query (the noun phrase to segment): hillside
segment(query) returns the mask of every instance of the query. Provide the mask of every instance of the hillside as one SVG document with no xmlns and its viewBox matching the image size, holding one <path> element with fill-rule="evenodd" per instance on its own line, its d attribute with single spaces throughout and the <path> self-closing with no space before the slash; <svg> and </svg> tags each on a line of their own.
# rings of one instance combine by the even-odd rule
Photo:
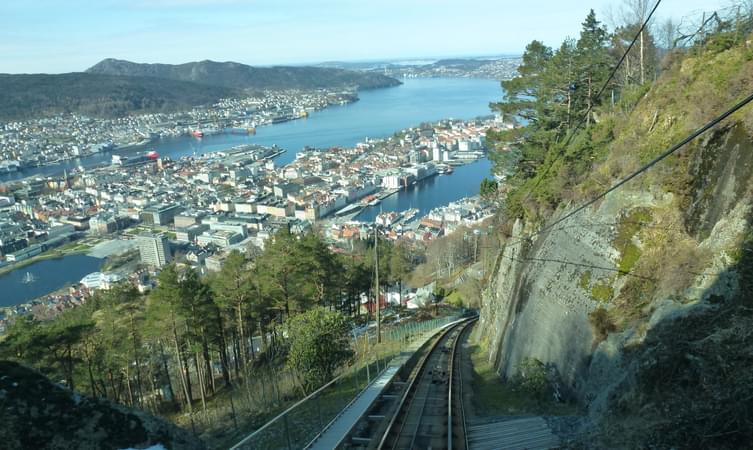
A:
<svg viewBox="0 0 753 450">
<path fill-rule="evenodd" d="M 52 450 L 75 449 L 109 449 L 142 448 L 154 445 L 161 445 L 166 449 L 202 450 L 205 446 L 187 432 L 161 419 L 156 418 L 141 411 L 132 410 L 105 400 L 86 397 L 60 387 L 35 371 L 13 362 L 0 361 L 0 417 L 3 425 L 0 429 L 0 441 L 4 450 L 37 449 Z"/>
<path fill-rule="evenodd" d="M 239 95 L 239 91 L 231 88 L 205 85 L 189 82 L 154 78 L 86 73 L 68 73 L 59 75 L 37 74 L 0 74 L 0 120 L 19 120 L 52 115 L 62 113 L 76 113 L 105 118 L 116 117 L 131 113 L 162 112 L 170 112 L 215 102 L 220 98 Z"/>
<path fill-rule="evenodd" d="M 746 448 L 753 437 L 750 414 L 753 385 L 748 368 L 753 363 L 750 334 L 753 329 L 750 213 L 753 207 L 753 107 L 747 107 L 652 169 L 563 223 L 547 227 L 649 161 L 753 91 L 753 35 L 720 32 L 668 56 L 657 82 L 623 88 L 616 103 L 597 106 L 589 124 L 564 146 L 542 147 L 554 133 L 541 125 L 527 135 L 528 141 L 516 163 L 522 168 L 510 176 L 498 227 L 506 240 L 484 296 L 478 340 L 488 351 L 487 358 L 505 380 L 515 377 L 526 360 L 539 359 L 549 370 L 550 380 L 584 412 L 575 448 Z M 541 111 L 567 112 L 563 106 L 541 103 Z M 511 159 L 508 150 L 499 150 L 499 162 Z M 537 83 L 550 74 L 537 71 Z"/>
<path fill-rule="evenodd" d="M 342 88 L 372 89 L 400 85 L 399 81 L 381 74 L 358 72 L 340 69 L 316 67 L 255 67 L 233 62 L 217 62 L 211 61 L 191 62 L 177 65 L 163 64 L 145 64 L 113 59 L 106 59 L 86 70 L 87 73 L 149 77 L 195 82 L 207 85 L 256 90 L 307 89 L 327 88 L 331 89 Z"/>
</svg>

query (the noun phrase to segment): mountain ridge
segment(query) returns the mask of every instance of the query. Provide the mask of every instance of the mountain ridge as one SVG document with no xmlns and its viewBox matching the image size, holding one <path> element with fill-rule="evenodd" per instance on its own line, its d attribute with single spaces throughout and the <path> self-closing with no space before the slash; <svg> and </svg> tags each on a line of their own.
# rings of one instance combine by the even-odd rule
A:
<svg viewBox="0 0 753 450">
<path fill-rule="evenodd" d="M 135 113 L 169 113 L 214 103 L 223 98 L 245 96 L 267 90 L 357 89 L 361 90 L 397 86 L 402 82 L 381 74 L 329 68 L 278 66 L 267 68 L 258 68 L 235 62 L 216 62 L 208 60 L 177 65 L 163 64 L 143 64 L 109 58 L 99 62 L 85 71 L 59 74 L 0 74 L 0 120 L 23 120 L 65 113 L 73 113 L 102 118 L 113 118 Z"/>
<path fill-rule="evenodd" d="M 241 89 L 264 90 L 338 88 L 355 88 L 361 90 L 395 86 L 401 84 L 398 80 L 376 73 L 366 73 L 334 68 L 303 66 L 286 66 L 256 67 L 230 61 L 220 62 L 209 60 L 179 64 L 147 63 L 137 63 L 125 60 L 107 58 L 87 69 L 85 73 L 149 77 L 194 82 L 200 84 Z"/>
</svg>

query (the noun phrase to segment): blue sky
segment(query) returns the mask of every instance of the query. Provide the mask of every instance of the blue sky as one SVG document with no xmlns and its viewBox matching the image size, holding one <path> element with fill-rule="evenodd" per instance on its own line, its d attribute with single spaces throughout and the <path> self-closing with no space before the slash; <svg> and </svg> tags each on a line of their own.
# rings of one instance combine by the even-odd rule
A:
<svg viewBox="0 0 753 450">
<path fill-rule="evenodd" d="M 0 0 L 0 73 L 66 72 L 83 70 L 104 58 L 111 57 L 141 62 L 179 63 L 207 59 L 239 62 L 256 65 L 293 64 L 338 60 L 361 60 L 505 54 L 518 53 L 534 38 L 556 47 L 566 36 L 577 36 L 582 21 L 590 8 L 594 8 L 600 18 L 609 24 L 610 11 L 615 11 L 623 0 L 272 0 Z M 664 0 L 657 13 L 660 19 L 670 17 L 677 19 L 728 5 L 731 0 Z"/>
</svg>

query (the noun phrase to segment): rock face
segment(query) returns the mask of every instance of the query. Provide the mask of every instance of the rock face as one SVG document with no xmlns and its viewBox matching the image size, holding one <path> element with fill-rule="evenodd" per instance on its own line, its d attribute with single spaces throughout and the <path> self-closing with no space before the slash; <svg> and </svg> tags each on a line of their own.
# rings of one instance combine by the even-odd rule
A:
<svg viewBox="0 0 753 450">
<path fill-rule="evenodd" d="M 741 261 L 731 257 L 745 235 L 750 235 L 750 217 L 753 201 L 753 144 L 750 131 L 740 122 L 714 132 L 687 156 L 688 186 L 684 202 L 657 185 L 617 191 L 576 217 L 530 240 L 524 239 L 535 231 L 518 219 L 507 244 L 497 261 L 496 272 L 484 294 L 479 333 L 488 341 L 489 357 L 502 377 L 512 377 L 523 359 L 535 358 L 555 369 L 564 385 L 588 411 L 595 423 L 618 408 L 628 408 L 618 398 L 641 398 L 642 405 L 649 401 L 640 393 L 647 381 L 646 370 L 656 366 L 655 354 L 660 351 L 671 361 L 668 329 L 681 334 L 680 322 L 692 320 L 703 324 L 703 317 L 724 314 L 727 302 L 732 306 L 747 294 L 741 292 L 741 271 L 749 262 L 744 254 Z M 632 237 L 632 241 L 644 256 L 661 254 L 653 288 L 636 308 L 640 317 L 636 320 L 626 321 L 603 340 L 597 338 L 589 316 L 597 307 L 612 311 L 622 294 L 629 289 L 631 278 L 620 271 L 621 252 L 616 243 L 619 225 L 629 212 L 638 209 L 653 211 L 654 222 L 671 213 L 678 231 L 644 229 Z M 701 270 L 688 269 L 675 259 L 679 235 L 705 259 Z M 597 285 L 606 287 L 605 299 L 595 294 Z M 704 343 L 702 332 L 696 328 L 693 339 Z M 707 332 L 727 336 L 716 328 Z M 666 395 L 681 398 L 677 391 Z M 676 272 L 665 268 L 677 264 Z M 687 276 L 683 284 L 676 280 Z"/>
<path fill-rule="evenodd" d="M 618 272 L 615 263 L 620 253 L 612 246 L 615 232 L 615 217 L 619 215 L 620 205 L 630 202 L 635 205 L 652 205 L 654 199 L 649 195 L 614 196 L 595 210 L 590 210 L 576 220 L 567 222 L 541 235 L 533 242 L 521 241 L 521 237 L 527 235 L 520 220 L 515 224 L 511 240 L 514 244 L 506 247 L 499 259 L 497 274 L 483 299 L 481 328 L 490 332 L 490 358 L 503 376 L 512 378 L 523 358 L 535 358 L 556 368 L 565 384 L 585 398 L 587 387 L 583 382 L 595 347 L 593 331 L 588 316 L 591 311 L 605 304 L 593 297 L 591 287 L 600 283 L 605 283 Z"/>
<path fill-rule="evenodd" d="M 17 449 L 110 449 L 143 448 L 158 444 L 167 449 L 201 450 L 205 448 L 202 442 L 185 431 L 163 420 L 102 400 L 81 396 L 55 384 L 37 372 L 9 361 L 0 361 L 0 447 L 10 450 Z"/>
</svg>

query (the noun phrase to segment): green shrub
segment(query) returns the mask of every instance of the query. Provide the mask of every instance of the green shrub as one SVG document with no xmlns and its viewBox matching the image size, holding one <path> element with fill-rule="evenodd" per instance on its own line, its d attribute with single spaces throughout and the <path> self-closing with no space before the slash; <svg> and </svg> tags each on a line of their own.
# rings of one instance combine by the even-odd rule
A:
<svg viewBox="0 0 753 450">
<path fill-rule="evenodd" d="M 596 343 L 600 342 L 606 339 L 609 333 L 616 331 L 617 328 L 613 320 L 610 316 L 609 311 L 603 307 L 599 307 L 591 312 L 589 315 L 589 321 L 592 327 L 592 328 Z"/>
<path fill-rule="evenodd" d="M 633 242 L 633 238 L 646 223 L 650 222 L 652 217 L 650 209 L 646 208 L 635 208 L 626 215 L 623 216 L 618 227 L 617 234 L 613 243 L 614 247 L 620 252 L 620 259 L 618 262 L 618 269 L 622 275 L 629 273 L 638 261 L 641 255 L 641 250 Z"/>
<path fill-rule="evenodd" d="M 622 253 L 620 260 L 618 264 L 618 269 L 621 275 L 628 274 L 633 268 L 637 262 L 641 255 L 641 251 L 636 245 L 631 242 L 623 248 Z"/>
<path fill-rule="evenodd" d="M 735 44 L 736 38 L 735 33 L 731 32 L 727 32 L 725 33 L 717 33 L 712 35 L 706 42 L 704 46 L 704 50 L 713 54 L 722 52 L 731 49 Z"/>
<path fill-rule="evenodd" d="M 579 285 L 582 289 L 587 291 L 589 290 L 591 274 L 590 271 L 586 271 L 581 274 L 580 278 Z"/>
<path fill-rule="evenodd" d="M 535 358 L 529 357 L 523 359 L 519 365 L 517 373 L 513 380 L 514 384 L 520 389 L 537 399 L 542 400 L 546 397 L 549 390 L 549 384 L 547 376 L 546 366 L 539 360 Z"/>
<path fill-rule="evenodd" d="M 614 295 L 614 291 L 611 279 L 610 279 L 594 284 L 591 290 L 591 294 L 592 298 L 598 301 L 603 302 L 608 302 L 612 299 Z"/>
</svg>

